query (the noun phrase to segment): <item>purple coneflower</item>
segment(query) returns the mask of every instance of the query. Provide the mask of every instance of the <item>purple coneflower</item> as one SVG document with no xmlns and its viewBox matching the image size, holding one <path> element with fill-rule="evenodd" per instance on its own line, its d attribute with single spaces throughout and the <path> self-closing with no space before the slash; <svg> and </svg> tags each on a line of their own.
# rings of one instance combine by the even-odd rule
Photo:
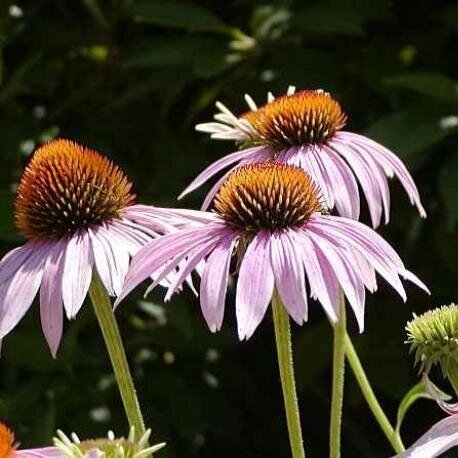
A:
<svg viewBox="0 0 458 458">
<path fill-rule="evenodd" d="M 47 447 L 32 449 L 18 449 L 19 444 L 16 441 L 14 433 L 10 428 L 0 421 L 0 458 L 53 458 L 64 457 L 63 453 L 56 447 Z"/>
<path fill-rule="evenodd" d="M 134 204 L 135 198 L 131 184 L 122 171 L 108 159 L 94 151 L 67 140 L 60 139 L 51 142 L 38 149 L 27 166 L 19 184 L 15 205 L 15 218 L 18 229 L 27 239 L 27 243 L 7 253 L 0 262 L 0 340 L 9 333 L 18 323 L 27 311 L 40 289 L 40 310 L 42 327 L 51 352 L 55 356 L 61 339 L 63 324 L 63 309 L 69 319 L 74 318 L 82 306 L 90 285 L 93 269 L 97 270 L 103 284 L 110 295 L 120 294 L 131 257 L 143 246 L 168 227 L 163 210 Z"/>
<path fill-rule="evenodd" d="M 397 156 L 380 144 L 362 135 L 342 130 L 346 124 L 347 118 L 340 105 L 330 94 L 321 90 L 307 90 L 296 92 L 292 86 L 286 94 L 276 98 L 269 96 L 267 104 L 258 108 L 250 96 L 246 97 L 250 110 L 237 117 L 221 103 L 216 104 L 220 111 L 215 117 L 216 121 L 197 125 L 196 130 L 210 133 L 212 138 L 235 140 L 243 148 L 216 161 L 203 171 L 186 189 L 180 197 L 196 189 L 214 175 L 230 166 L 273 160 L 287 162 L 300 167 L 310 174 L 319 186 L 328 209 L 336 208 L 340 215 L 354 219 L 359 219 L 360 203 L 357 181 L 359 182 L 366 198 L 373 227 L 378 227 L 384 213 L 385 224 L 389 221 L 390 195 L 387 178 L 397 177 L 406 191 L 412 204 L 416 206 L 421 216 L 427 215 L 421 203 L 418 190 L 409 172 Z M 226 177 L 227 172 L 212 188 L 205 200 L 202 208 L 206 209 Z"/>
<path fill-rule="evenodd" d="M 200 300 L 203 314 L 211 331 L 219 330 L 223 320 L 225 299 L 232 256 L 236 254 L 237 259 L 238 281 L 236 291 L 236 311 L 239 339 L 248 339 L 260 323 L 276 289 L 291 317 L 300 325 L 307 320 L 309 295 L 319 300 L 332 323 L 338 321 L 340 286 L 355 313 L 361 332 L 364 325 L 365 288 L 372 292 L 377 289 L 375 272 L 379 273 L 405 300 L 407 296 L 399 277 L 406 278 L 426 290 L 425 286 L 411 273 L 406 270 L 401 260 L 393 248 L 371 229 L 354 220 L 325 214 L 318 189 L 307 174 L 301 168 L 276 162 L 267 162 L 262 164 L 248 165 L 235 170 L 220 188 L 214 200 L 214 213 L 200 211 L 200 224 L 196 212 L 192 225 L 152 241 L 133 258 L 120 300 L 145 279 L 153 274 L 157 277 L 150 289 L 162 278 L 179 266 L 180 271 L 168 289 L 165 300 L 170 298 L 195 268 L 201 273 Z"/>
</svg>

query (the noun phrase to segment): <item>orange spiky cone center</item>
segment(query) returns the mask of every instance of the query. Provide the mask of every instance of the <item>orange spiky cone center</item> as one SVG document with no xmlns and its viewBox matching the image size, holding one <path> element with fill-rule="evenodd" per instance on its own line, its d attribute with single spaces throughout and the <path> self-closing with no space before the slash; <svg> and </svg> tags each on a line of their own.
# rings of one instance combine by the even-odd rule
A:
<svg viewBox="0 0 458 458">
<path fill-rule="evenodd" d="M 15 203 L 15 220 L 19 231 L 28 239 L 39 239 L 58 238 L 72 235 L 79 230 L 100 224 L 120 215 L 123 209 L 135 201 L 135 195 L 132 191 L 132 185 L 119 167 L 97 152 L 69 140 L 59 139 L 45 144 L 36 151 L 25 170 L 18 187 Z"/>
<path fill-rule="evenodd" d="M 282 149 L 287 147 L 326 142 L 330 138 L 339 130 L 345 126 L 347 118 L 339 103 L 327 93 L 319 90 L 306 90 L 290 95 L 284 95 L 277 98 L 255 111 L 246 112 L 241 117 L 250 123 L 259 137 L 259 141 L 278 149 Z"/>
<path fill-rule="evenodd" d="M 0 458 L 11 458 L 16 447 L 15 437 L 13 431 L 7 427 L 4 423 L 0 422 Z"/>
<path fill-rule="evenodd" d="M 319 191 L 309 176 L 300 168 L 276 162 L 267 162 L 259 164 L 243 166 L 235 170 L 228 178 L 220 189 L 214 200 L 214 209 L 231 227 L 246 232 L 257 232 L 263 228 L 272 231 L 289 227 L 299 226 L 308 220 L 313 213 L 324 211 L 323 205 L 320 200 Z"/>
</svg>

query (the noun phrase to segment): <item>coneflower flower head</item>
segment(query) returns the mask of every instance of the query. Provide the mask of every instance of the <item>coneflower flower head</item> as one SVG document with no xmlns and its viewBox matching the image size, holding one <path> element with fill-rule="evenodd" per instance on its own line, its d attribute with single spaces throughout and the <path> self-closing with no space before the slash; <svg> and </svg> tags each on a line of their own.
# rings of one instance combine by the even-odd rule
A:
<svg viewBox="0 0 458 458">
<path fill-rule="evenodd" d="M 15 220 L 19 231 L 28 240 L 24 245 L 11 251 L 0 260 L 0 339 L 10 332 L 25 314 L 40 289 L 41 320 L 44 333 L 54 357 L 61 339 L 64 308 L 68 318 L 74 318 L 81 307 L 88 291 L 92 276 L 92 272 L 95 267 L 109 295 L 115 296 L 121 291 L 131 256 L 154 237 L 170 229 L 180 218 L 165 210 L 135 204 L 135 196 L 130 182 L 121 170 L 108 159 L 96 152 L 71 141 L 60 139 L 48 143 L 38 149 L 29 162 L 20 181 L 15 202 Z"/>
<path fill-rule="evenodd" d="M 59 429 L 57 432 L 57 437 L 54 438 L 54 446 L 60 450 L 63 457 L 68 458 L 145 458 L 165 447 L 165 443 L 162 443 L 150 446 L 148 442 L 152 431 L 149 428 L 142 437 L 137 439 L 135 433 L 135 428 L 131 427 L 127 438 L 122 437 L 116 438 L 114 434 L 111 430 L 105 438 L 82 440 L 73 432 L 69 437 Z"/>
<path fill-rule="evenodd" d="M 301 168 L 278 162 L 266 162 L 241 167 L 232 172 L 216 194 L 211 212 L 197 212 L 188 226 L 151 242 L 134 257 L 118 302 L 143 280 L 154 274 L 156 280 L 148 290 L 156 286 L 158 281 L 178 267 L 180 272 L 167 290 L 166 301 L 177 291 L 184 279 L 196 268 L 201 275 L 200 296 L 202 310 L 208 325 L 213 332 L 221 328 L 223 319 L 225 300 L 232 255 L 237 253 L 238 279 L 236 290 L 236 312 L 240 340 L 251 336 L 261 321 L 276 289 L 291 317 L 300 324 L 307 320 L 308 312 L 307 295 L 318 299 L 332 322 L 338 321 L 341 287 L 355 313 L 361 331 L 364 325 L 365 288 L 373 292 L 378 288 L 374 272 L 380 273 L 406 300 L 406 295 L 399 277 L 407 278 L 423 288 L 428 290 L 414 275 L 407 271 L 396 252 L 376 233 L 362 224 L 350 219 L 325 214 L 320 191 L 311 178 Z"/>
<path fill-rule="evenodd" d="M 19 185 L 15 202 L 15 218 L 18 229 L 28 239 L 38 239 L 70 237 L 80 230 L 86 230 L 121 216 L 122 210 L 135 203 L 135 195 L 132 191 L 132 185 L 123 172 L 107 158 L 92 150 L 80 146 L 73 142 L 65 140 L 56 140 L 37 150 L 24 172 Z"/>
<path fill-rule="evenodd" d="M 324 90 L 307 90 L 296 92 L 294 87 L 290 87 L 287 93 L 276 98 L 269 96 L 267 104 L 258 107 L 250 96 L 245 96 L 251 110 L 236 116 L 218 101 L 217 107 L 222 111 L 215 116 L 216 122 L 197 124 L 196 129 L 210 134 L 212 138 L 235 140 L 242 149 L 218 160 L 206 169 L 185 189 L 180 198 L 199 187 L 214 175 L 228 167 L 274 160 L 289 163 L 303 168 L 320 187 L 326 206 L 331 209 L 335 208 L 343 216 L 359 219 L 360 206 L 358 180 L 366 198 L 373 227 L 378 226 L 384 213 L 386 224 L 389 220 L 390 198 L 387 178 L 397 176 L 409 196 L 411 203 L 417 207 L 421 216 L 426 217 L 415 183 L 402 162 L 388 149 L 364 136 L 342 130 L 347 122 L 347 117 L 337 100 Z M 210 190 L 201 208 L 206 209 L 226 177 L 227 173 Z"/>
<path fill-rule="evenodd" d="M 251 110 L 243 114 L 241 118 L 246 120 L 253 128 L 256 133 L 255 142 L 270 146 L 275 150 L 280 151 L 285 148 L 307 144 L 323 143 L 332 138 L 334 134 L 345 126 L 347 118 L 346 114 L 342 111 L 340 104 L 327 93 L 321 90 L 306 90 L 292 94 L 286 94 L 278 97 L 257 110 Z"/>
<path fill-rule="evenodd" d="M 213 209 L 229 226 L 247 233 L 256 233 L 263 229 L 271 231 L 297 226 L 307 221 L 315 212 L 324 213 L 324 208 L 319 197 L 319 191 L 309 176 L 304 173 L 301 169 L 281 164 L 264 163 L 256 166 L 245 166 L 235 170 L 225 182 L 215 197 Z"/>
<path fill-rule="evenodd" d="M 418 364 L 420 372 L 429 373 L 432 366 L 439 365 L 443 373 L 444 377 L 456 377 L 458 366 L 458 306 L 453 303 L 449 305 L 430 310 L 419 316 L 414 314 L 414 318 L 406 324 L 407 339 L 406 343 L 410 345 L 410 349 L 415 355 L 415 364 Z"/>
</svg>

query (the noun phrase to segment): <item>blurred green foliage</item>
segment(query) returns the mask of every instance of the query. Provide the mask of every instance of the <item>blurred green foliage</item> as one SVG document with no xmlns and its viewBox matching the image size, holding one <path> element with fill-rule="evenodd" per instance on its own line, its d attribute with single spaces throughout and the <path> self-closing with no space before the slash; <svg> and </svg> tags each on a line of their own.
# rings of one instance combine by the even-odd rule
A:
<svg viewBox="0 0 458 458">
<path fill-rule="evenodd" d="M 214 100 L 220 99 L 235 110 L 244 110 L 243 95 L 246 91 L 261 103 L 269 90 L 282 94 L 290 83 L 300 88 L 323 88 L 335 94 L 349 115 L 349 130 L 365 133 L 391 148 L 408 164 L 421 190 L 429 218 L 421 222 L 397 183 L 392 183 L 392 222 L 380 232 L 398 249 L 408 266 L 430 286 L 433 295 L 427 298 L 410 287 L 406 306 L 382 285 L 378 294 L 368 298 L 366 332 L 353 337 L 379 396 L 394 421 L 397 403 L 417 379 L 405 345 L 403 326 L 412 313 L 457 299 L 458 267 L 458 90 L 456 61 L 458 3 L 445 1 L 397 2 L 382 0 L 248 1 L 62 0 L 0 1 L 0 249 L 2 253 L 19 243 L 11 212 L 14 189 L 28 156 L 38 144 L 57 136 L 65 136 L 95 147 L 120 163 L 134 180 L 141 202 L 175 206 L 178 193 L 206 165 L 234 148 L 229 143 L 216 143 L 193 131 L 194 124 L 211 118 Z M 164 306 L 159 291 L 142 303 L 140 292 L 116 311 L 147 419 L 157 439 L 169 442 L 161 457 L 287 457 L 287 440 L 270 322 L 267 318 L 250 342 L 238 343 L 234 326 L 233 298 L 229 297 L 224 330 L 212 336 L 201 317 L 198 302 L 188 290 Z M 23 445 L 45 444 L 57 427 L 86 436 L 103 435 L 109 427 L 121 434 L 127 429 L 107 357 L 89 303 L 74 322 L 67 323 L 63 345 L 56 361 L 50 358 L 40 330 L 36 306 L 4 342 L 0 370 L 0 413 L 15 429 Z M 293 331 L 296 363 L 306 444 L 312 456 L 326 456 L 330 382 L 330 327 L 319 306 L 312 306 L 310 323 Z M 349 374 L 344 415 L 344 456 L 386 457 L 391 453 Z M 427 401 L 415 405 L 403 423 L 404 441 L 409 443 L 442 415 Z M 197 207 L 204 189 L 180 204 Z"/>
</svg>

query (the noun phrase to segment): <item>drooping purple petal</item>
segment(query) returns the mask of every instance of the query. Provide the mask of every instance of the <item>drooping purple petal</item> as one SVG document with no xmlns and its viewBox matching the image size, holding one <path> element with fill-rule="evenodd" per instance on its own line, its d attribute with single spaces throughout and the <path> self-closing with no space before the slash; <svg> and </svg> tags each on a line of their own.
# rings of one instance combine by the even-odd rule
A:
<svg viewBox="0 0 458 458">
<path fill-rule="evenodd" d="M 29 241 L 23 245 L 10 251 L 1 259 L 0 264 L 0 284 L 6 282 L 23 265 L 37 247 L 37 243 L 33 241 Z"/>
<path fill-rule="evenodd" d="M 221 328 L 224 314 L 225 299 L 226 295 L 230 265 L 232 253 L 236 240 L 235 236 L 230 236 L 220 241 L 217 245 L 207 259 L 202 275 L 200 287 L 200 300 L 202 312 L 209 328 L 212 332 L 216 332 Z"/>
<path fill-rule="evenodd" d="M 426 433 L 404 452 L 399 454 L 391 458 L 435 458 L 453 447 L 458 445 L 458 413 L 447 417 L 437 423 L 431 428 Z"/>
<path fill-rule="evenodd" d="M 62 283 L 63 293 L 63 301 L 67 316 L 70 319 L 74 318 L 80 309 L 84 301 L 88 291 L 92 277 L 92 270 L 94 261 L 92 248 L 90 242 L 89 236 L 87 232 L 82 232 L 76 234 L 68 240 L 65 257 Z"/>
<path fill-rule="evenodd" d="M 390 195 L 386 170 L 379 162 L 377 162 L 372 154 L 367 154 L 357 143 L 351 143 L 346 150 L 347 152 L 360 158 L 361 162 L 366 164 L 374 179 L 374 183 L 379 193 L 380 198 L 381 198 L 385 215 L 385 224 L 389 223 L 390 203 Z"/>
<path fill-rule="evenodd" d="M 365 194 L 373 227 L 377 227 L 380 223 L 382 212 L 382 199 L 381 192 L 377 184 L 375 176 L 368 163 L 355 154 L 349 146 L 334 140 L 328 144 L 333 149 L 346 160 L 349 165 L 353 170 L 355 175 L 360 183 L 364 194 Z"/>
<path fill-rule="evenodd" d="M 330 267 L 334 273 L 355 314 L 359 327 L 360 332 L 363 332 L 364 328 L 365 289 L 362 279 L 358 276 L 353 267 L 346 257 L 348 257 L 347 250 L 343 250 L 326 239 L 311 231 L 307 233 L 317 248 L 319 255 L 327 259 Z"/>
<path fill-rule="evenodd" d="M 319 152 L 318 157 L 322 162 L 324 167 L 328 172 L 330 183 L 330 187 L 334 195 L 335 203 L 336 208 L 340 215 L 355 219 L 359 219 L 360 209 L 360 200 L 358 187 L 353 173 L 345 161 L 328 146 L 322 145 Z"/>
<path fill-rule="evenodd" d="M 165 235 L 157 239 L 153 240 L 136 254 L 132 260 L 130 267 L 126 276 L 124 287 L 115 304 L 117 306 L 136 286 L 159 270 L 165 267 L 167 262 L 179 255 L 184 255 L 201 244 L 209 241 L 213 239 L 218 240 L 225 231 L 225 226 L 221 224 L 210 223 L 208 224 L 181 230 L 177 232 Z M 168 264 L 170 270 L 174 269 L 179 261 Z"/>
<path fill-rule="evenodd" d="M 129 254 L 124 243 L 120 240 L 115 232 L 106 229 L 101 226 L 93 230 L 89 230 L 89 234 L 91 241 L 95 265 L 101 280 L 108 292 L 112 296 L 116 296 L 120 294 L 129 265 Z"/>
<path fill-rule="evenodd" d="M 12 457 L 29 458 L 65 458 L 65 455 L 62 450 L 57 447 L 43 447 L 43 448 L 15 450 Z"/>
<path fill-rule="evenodd" d="M 243 159 L 247 159 L 258 154 L 267 148 L 261 146 L 246 149 L 232 153 L 221 158 L 216 161 L 209 166 L 194 179 L 191 183 L 180 195 L 178 199 L 182 198 L 202 185 L 209 179 L 216 174 L 227 167 Z"/>
<path fill-rule="evenodd" d="M 43 273 L 44 264 L 53 244 L 45 243 L 36 243 L 32 252 L 14 274 L 10 277 L 8 281 L 1 286 L 0 299 L 0 340 L 6 335 L 15 327 L 25 314 L 30 307 L 39 289 Z"/>
<path fill-rule="evenodd" d="M 304 267 L 301 259 L 298 255 L 294 246 L 291 242 L 288 232 L 284 231 L 275 233 L 270 236 L 271 259 L 275 282 L 275 286 L 286 309 L 293 319 L 300 325 L 307 321 L 308 311 L 307 294 L 305 282 L 305 276 Z"/>
<path fill-rule="evenodd" d="M 62 285 L 62 280 L 65 256 L 65 251 L 66 245 L 64 241 L 58 241 L 48 256 L 44 268 L 43 276 L 40 289 L 40 315 L 42 328 L 53 358 L 55 358 L 61 340 L 63 328 L 63 308 Z"/>
<path fill-rule="evenodd" d="M 305 232 L 291 232 L 294 245 L 302 248 L 296 251 L 301 256 L 303 265 L 304 265 L 309 283 L 312 297 L 319 300 L 329 318 L 332 323 L 338 322 L 339 298 L 339 286 L 334 274 L 331 272 L 323 271 L 323 267 L 328 267 L 325 263 L 321 263 L 316 250 L 315 246 Z"/>
<path fill-rule="evenodd" d="M 180 265 L 178 273 L 172 281 L 165 296 L 164 301 L 169 301 L 171 297 L 177 290 L 185 280 L 189 277 L 190 285 L 193 288 L 192 280 L 190 276 L 193 270 L 196 268 L 197 264 L 201 262 L 215 246 L 218 242 L 218 239 L 213 239 L 211 240 L 198 245 L 199 246 L 191 252 L 184 262 Z"/>
<path fill-rule="evenodd" d="M 240 267 L 236 291 L 236 314 L 237 318 L 239 339 L 241 340 L 250 338 L 263 318 L 270 302 L 272 298 L 274 286 L 274 276 L 271 265 L 269 243 L 269 235 L 264 231 L 260 231 L 253 239 L 249 245 L 244 255 Z"/>
<path fill-rule="evenodd" d="M 317 231 L 329 238 L 331 237 L 335 239 L 348 244 L 349 250 L 355 249 L 370 262 L 377 272 L 388 281 L 391 285 L 400 295 L 405 302 L 406 300 L 406 294 L 403 286 L 399 278 L 399 274 L 405 270 L 404 265 L 396 253 L 382 237 L 361 223 L 349 219 L 327 215 L 314 215 L 307 226 L 308 230 Z"/>
<path fill-rule="evenodd" d="M 401 269 L 398 274 L 404 279 L 409 281 L 424 291 L 428 294 L 432 294 L 431 293 L 429 289 L 416 275 L 409 271 L 405 269 Z"/>
<path fill-rule="evenodd" d="M 397 177 L 406 191 L 412 204 L 416 206 L 422 218 L 426 217 L 426 213 L 422 205 L 418 190 L 412 177 L 403 163 L 395 154 L 380 144 L 364 136 L 349 132 L 339 132 L 335 135 L 335 139 L 344 143 L 355 143 L 360 146 L 378 162 L 385 169 L 387 176 L 392 176 L 393 172 Z"/>
</svg>

